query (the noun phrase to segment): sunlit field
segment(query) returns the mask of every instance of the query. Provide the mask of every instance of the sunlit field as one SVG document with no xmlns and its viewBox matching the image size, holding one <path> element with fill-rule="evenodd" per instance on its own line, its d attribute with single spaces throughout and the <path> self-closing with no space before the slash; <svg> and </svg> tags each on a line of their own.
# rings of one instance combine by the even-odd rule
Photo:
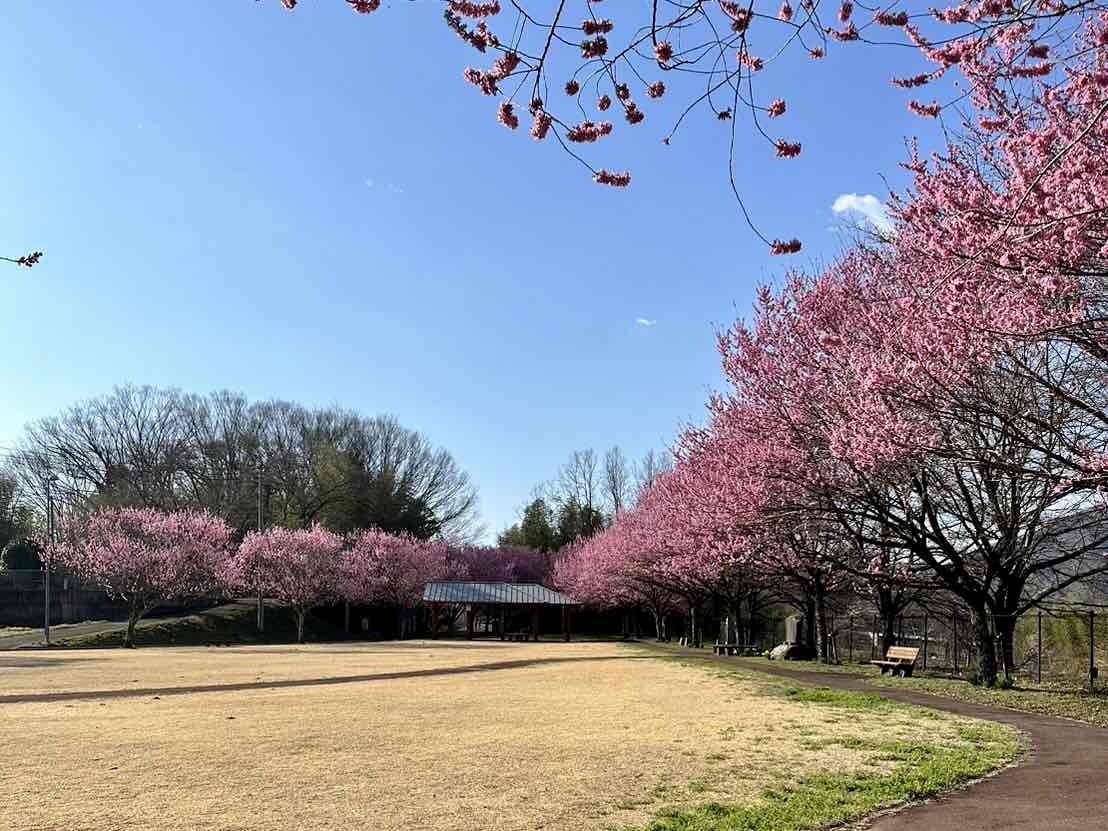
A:
<svg viewBox="0 0 1108 831">
<path fill-rule="evenodd" d="M 661 808 L 752 801 L 768 787 L 823 771 L 879 773 L 893 762 L 863 740 L 877 729 L 887 741 L 918 739 L 919 717 L 906 709 L 849 710 L 793 699 L 767 681 L 727 677 L 618 644 L 531 644 L 408 642 L 387 644 L 210 649 L 190 648 L 7 654 L 0 658 L 0 770 L 7 804 L 0 821 L 4 829 L 295 829 L 308 828 L 441 829 L 583 829 L 646 824 Z M 963 742 L 964 720 L 927 713 L 927 741 L 954 747 Z"/>
</svg>

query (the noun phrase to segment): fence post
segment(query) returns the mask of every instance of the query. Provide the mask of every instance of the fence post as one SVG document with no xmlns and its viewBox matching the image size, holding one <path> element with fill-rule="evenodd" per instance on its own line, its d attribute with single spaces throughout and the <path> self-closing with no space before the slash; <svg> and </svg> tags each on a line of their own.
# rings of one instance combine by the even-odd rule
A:
<svg viewBox="0 0 1108 831">
<path fill-rule="evenodd" d="M 871 651 L 871 662 L 875 657 L 876 640 L 877 628 L 877 616 L 874 615 L 870 633 Z"/>
<path fill-rule="evenodd" d="M 1096 671 L 1095 660 L 1094 628 L 1095 624 L 1095 611 L 1089 610 L 1089 683 L 1091 692 L 1095 690 Z"/>
<path fill-rule="evenodd" d="M 1041 684 L 1042 680 L 1042 609 L 1037 609 L 1037 652 L 1036 673 L 1037 683 Z"/>
<path fill-rule="evenodd" d="M 852 613 L 848 619 L 848 663 L 853 663 L 853 640 L 854 620 L 854 616 Z"/>
<path fill-rule="evenodd" d="M 925 613 L 923 617 L 923 656 L 922 669 L 927 670 L 928 648 L 929 641 L 928 638 L 929 633 L 928 626 L 928 615 Z"/>
<path fill-rule="evenodd" d="M 955 676 L 959 674 L 958 649 L 958 620 L 957 615 L 955 612 L 952 616 L 952 624 L 953 656 L 953 667 Z"/>
</svg>

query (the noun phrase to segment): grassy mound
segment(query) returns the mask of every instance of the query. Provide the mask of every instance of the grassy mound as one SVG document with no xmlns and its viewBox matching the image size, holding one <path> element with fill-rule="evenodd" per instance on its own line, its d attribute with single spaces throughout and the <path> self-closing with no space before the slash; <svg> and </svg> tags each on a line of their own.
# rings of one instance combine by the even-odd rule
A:
<svg viewBox="0 0 1108 831">
<path fill-rule="evenodd" d="M 246 644 L 288 643 L 296 641 L 295 618 L 289 609 L 267 604 L 265 615 L 265 632 L 258 632 L 256 625 L 256 606 L 251 602 L 235 602 L 184 616 L 140 621 L 136 627 L 134 639 L 136 646 L 216 646 Z M 117 647 L 123 646 L 124 632 L 122 628 L 117 630 L 60 638 L 56 642 L 59 646 L 75 648 Z M 343 631 L 323 620 L 309 616 L 305 628 L 305 641 L 335 640 L 344 638 Z"/>
</svg>

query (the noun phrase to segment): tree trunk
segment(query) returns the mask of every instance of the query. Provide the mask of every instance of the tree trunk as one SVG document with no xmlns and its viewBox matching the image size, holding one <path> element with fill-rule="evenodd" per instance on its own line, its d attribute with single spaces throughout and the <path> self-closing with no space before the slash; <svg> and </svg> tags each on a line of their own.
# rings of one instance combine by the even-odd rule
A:
<svg viewBox="0 0 1108 831">
<path fill-rule="evenodd" d="M 731 603 L 730 610 L 730 618 L 732 622 L 733 631 L 731 637 L 731 642 L 738 644 L 745 644 L 751 642 L 747 629 L 742 618 L 740 602 Z"/>
<path fill-rule="evenodd" d="M 812 651 L 817 651 L 815 640 L 815 603 L 813 598 L 809 597 L 806 601 L 803 621 L 804 627 L 804 637 L 803 642 Z"/>
<path fill-rule="evenodd" d="M 132 608 L 129 615 L 127 624 L 123 646 L 126 648 L 134 648 L 134 633 L 137 622 L 143 614 L 143 610 Z"/>
<path fill-rule="evenodd" d="M 306 614 L 306 610 L 300 609 L 296 609 L 297 629 L 297 644 L 304 644 L 304 626 Z"/>
<path fill-rule="evenodd" d="M 652 609 L 652 615 L 655 627 L 656 636 L 656 640 L 660 642 L 664 640 L 664 636 L 662 618 L 658 611 L 656 609 Z"/>
<path fill-rule="evenodd" d="M 881 625 L 882 629 L 881 636 L 881 651 L 882 657 L 888 653 L 888 650 L 896 644 L 895 626 L 896 622 L 896 618 L 895 614 L 884 614 L 881 618 Z"/>
<path fill-rule="evenodd" d="M 995 686 L 997 679 L 997 665 L 995 643 L 989 623 L 988 614 L 983 610 L 972 610 L 971 614 L 977 655 L 977 674 L 981 684 L 990 687 Z"/>
<path fill-rule="evenodd" d="M 881 657 L 885 656 L 890 648 L 896 645 L 896 620 L 899 610 L 898 604 L 893 601 L 892 590 L 886 587 L 878 587 L 876 594 L 876 601 L 881 629 Z"/>
<path fill-rule="evenodd" d="M 994 617 L 994 627 L 996 631 L 996 640 L 999 646 L 999 654 L 1000 668 L 1006 680 L 1011 681 L 1015 670 L 1014 639 L 1017 620 L 1014 615 L 1006 614 Z"/>
</svg>

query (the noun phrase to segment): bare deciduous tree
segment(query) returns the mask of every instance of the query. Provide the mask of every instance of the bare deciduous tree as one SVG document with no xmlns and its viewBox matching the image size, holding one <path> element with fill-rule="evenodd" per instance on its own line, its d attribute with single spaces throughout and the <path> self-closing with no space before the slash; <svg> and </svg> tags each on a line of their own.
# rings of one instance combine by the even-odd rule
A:
<svg viewBox="0 0 1108 831">
<path fill-rule="evenodd" d="M 621 448 L 617 445 L 612 447 L 606 452 L 604 460 L 604 490 L 613 514 L 619 514 L 626 508 L 631 492 L 632 480 L 627 459 Z"/>
<path fill-rule="evenodd" d="M 672 468 L 672 460 L 668 451 L 657 451 L 650 449 L 645 453 L 636 470 L 636 499 L 641 498 L 642 494 L 651 486 L 658 476 Z"/>
<path fill-rule="evenodd" d="M 405 522 L 417 524 L 421 532 L 466 542 L 479 536 L 476 489 L 448 450 L 434 447 L 424 435 L 406 428 L 391 416 L 366 417 L 340 408 L 309 409 L 287 401 L 250 402 L 241 394 L 223 391 L 202 397 L 159 388 L 126 386 L 29 425 L 15 463 L 27 487 L 40 498 L 46 477 L 55 476 L 58 492 L 72 504 L 144 506 L 171 510 L 191 506 L 202 507 L 222 517 L 240 532 L 256 526 L 259 484 L 263 491 L 268 522 L 300 528 L 321 520 L 344 531 L 381 521 L 382 512 L 405 513 Z"/>
</svg>

